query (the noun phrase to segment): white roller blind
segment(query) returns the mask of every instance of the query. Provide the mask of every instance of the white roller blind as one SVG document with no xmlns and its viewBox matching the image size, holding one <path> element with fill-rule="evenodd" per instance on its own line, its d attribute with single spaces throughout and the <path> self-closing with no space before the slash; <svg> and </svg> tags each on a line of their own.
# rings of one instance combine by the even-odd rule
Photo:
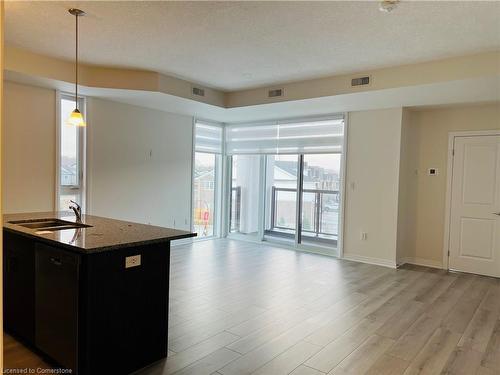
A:
<svg viewBox="0 0 500 375">
<path fill-rule="evenodd" d="M 228 125 L 226 128 L 226 154 L 286 154 L 309 153 L 341 152 L 342 148 L 344 132 L 344 120 L 343 116 L 336 116 L 327 118 L 302 120 L 301 121 L 273 122 L 254 124 L 240 124 Z"/>
<path fill-rule="evenodd" d="M 222 153 L 222 142 L 223 129 L 221 125 L 214 124 L 202 121 L 197 120 L 195 123 L 195 151 L 200 152 L 215 153 L 219 154 Z"/>
</svg>

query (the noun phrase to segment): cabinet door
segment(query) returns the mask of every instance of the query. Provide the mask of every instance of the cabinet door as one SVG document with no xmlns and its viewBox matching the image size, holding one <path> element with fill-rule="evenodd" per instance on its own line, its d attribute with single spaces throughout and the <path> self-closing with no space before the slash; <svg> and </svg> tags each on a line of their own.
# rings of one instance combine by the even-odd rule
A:
<svg viewBox="0 0 500 375">
<path fill-rule="evenodd" d="M 88 334 L 86 342 L 86 368 L 88 374 L 128 374 L 157 361 L 167 356 L 169 272 L 169 244 L 161 243 L 87 255 L 85 259 L 88 283 L 88 294 L 87 319 Z M 126 268 L 126 257 L 141 255 L 140 266 Z"/>
<path fill-rule="evenodd" d="M 3 234 L 4 290 L 4 320 L 6 330 L 33 345 L 34 341 L 34 330 L 35 320 L 34 315 L 35 293 L 34 277 L 35 265 L 35 257 L 34 242 L 27 238 L 4 230 Z"/>
<path fill-rule="evenodd" d="M 41 244 L 36 244 L 36 251 L 36 327 L 35 332 L 36 346 L 60 364 L 75 371 L 77 367 L 78 319 L 78 289 L 79 267 L 79 255 Z"/>
</svg>

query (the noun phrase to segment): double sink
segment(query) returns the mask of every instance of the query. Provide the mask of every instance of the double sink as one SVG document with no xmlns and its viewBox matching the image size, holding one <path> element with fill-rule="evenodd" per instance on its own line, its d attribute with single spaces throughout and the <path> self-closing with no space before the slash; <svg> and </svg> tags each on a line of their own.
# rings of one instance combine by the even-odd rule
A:
<svg viewBox="0 0 500 375">
<path fill-rule="evenodd" d="M 21 226 L 29 229 L 33 229 L 39 231 L 45 231 L 50 232 L 69 229 L 87 228 L 92 226 L 86 224 L 75 222 L 68 221 L 55 218 L 45 218 L 41 219 L 33 219 L 25 220 L 9 221 L 9 223 Z"/>
</svg>

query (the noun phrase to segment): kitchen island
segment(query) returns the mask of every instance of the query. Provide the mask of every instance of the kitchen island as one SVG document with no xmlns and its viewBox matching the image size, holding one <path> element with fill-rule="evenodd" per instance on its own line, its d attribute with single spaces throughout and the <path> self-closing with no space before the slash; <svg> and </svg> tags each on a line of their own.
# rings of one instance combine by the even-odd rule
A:
<svg viewBox="0 0 500 375">
<path fill-rule="evenodd" d="M 128 374 L 167 356 L 170 241 L 196 236 L 189 232 L 87 215 L 83 215 L 80 224 L 71 213 L 63 212 L 46 212 L 4 215 L 4 310 L 5 330 L 50 359 L 57 365 L 79 374 Z"/>
</svg>

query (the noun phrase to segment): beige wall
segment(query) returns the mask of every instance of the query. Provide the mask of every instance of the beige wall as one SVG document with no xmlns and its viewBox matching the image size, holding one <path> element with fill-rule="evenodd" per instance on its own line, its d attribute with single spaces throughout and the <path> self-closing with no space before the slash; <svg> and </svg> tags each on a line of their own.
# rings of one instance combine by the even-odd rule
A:
<svg viewBox="0 0 500 375">
<path fill-rule="evenodd" d="M 233 108 L 287 101 L 334 96 L 345 94 L 400 88 L 466 80 L 471 84 L 473 80 L 487 77 L 490 83 L 498 79 L 499 71 L 500 51 L 490 52 L 419 63 L 326 77 L 245 90 L 226 92 L 205 87 L 205 97 L 192 95 L 192 86 L 201 86 L 178 78 L 154 72 L 84 64 L 80 64 L 80 82 L 83 86 L 146 91 L 172 95 L 210 104 L 222 108 Z M 73 82 L 74 77 L 73 62 L 38 54 L 12 46 L 6 46 L 5 70 L 17 77 L 54 80 L 58 85 Z M 352 87 L 350 79 L 366 75 L 371 77 L 369 85 Z M 268 98 L 268 89 L 284 88 L 284 96 Z"/>
<path fill-rule="evenodd" d="M 56 105 L 56 98 L 54 90 L 39 88 L 5 81 L 4 88 L 4 104 L 5 108 L 3 128 L 2 147 L 2 187 L 3 209 L 4 213 L 35 211 L 48 211 L 53 210 L 55 193 L 55 169 Z"/>
<path fill-rule="evenodd" d="M 402 108 L 384 110 L 353 112 L 349 114 L 346 180 L 345 223 L 344 236 L 344 257 L 351 259 L 372 262 L 392 266 L 396 265 L 396 253 L 398 206 L 399 166 L 400 158 Z M 361 232 L 367 232 L 367 240 L 361 240 Z"/>
<path fill-rule="evenodd" d="M 492 52 L 465 56 L 414 64 L 398 66 L 369 71 L 358 72 L 354 74 L 340 75 L 265 87 L 231 92 L 226 94 L 226 106 L 229 108 L 270 103 L 280 101 L 299 100 L 316 97 L 322 97 L 367 91 L 431 84 L 439 82 L 463 80 L 490 76 L 493 83 L 499 74 L 500 52 Z M 370 84 L 366 86 L 351 87 L 351 78 L 370 75 Z M 269 89 L 283 88 L 285 96 L 276 98 L 269 98 L 267 94 Z"/>
<path fill-rule="evenodd" d="M 192 144 L 192 117 L 179 115 L 90 97 L 88 104 L 88 161 L 89 213 L 102 216 L 189 230 L 190 220 Z"/>
<path fill-rule="evenodd" d="M 453 131 L 482 130 L 500 129 L 500 104 L 494 104 L 469 106 L 465 105 L 453 107 L 411 111 L 411 124 L 416 150 L 415 162 L 418 173 L 416 180 L 416 190 L 412 197 L 411 193 L 407 199 L 416 201 L 415 218 L 415 248 L 410 256 L 416 258 L 417 262 L 442 267 L 444 229 L 448 142 L 448 134 Z M 427 176 L 427 168 L 435 167 L 439 169 L 439 176 Z"/>
<path fill-rule="evenodd" d="M 224 107 L 225 96 L 224 92 L 199 85 L 174 77 L 165 75 L 155 72 L 139 70 L 107 67 L 94 65 L 79 64 L 79 83 L 84 86 L 91 87 L 146 91 L 163 93 L 206 103 L 220 107 Z M 6 50 L 5 71 L 18 75 L 53 80 L 63 83 L 74 83 L 74 66 L 72 61 L 58 59 L 7 45 Z M 193 85 L 204 88 L 205 96 L 201 97 L 193 95 L 191 91 Z"/>
<path fill-rule="evenodd" d="M 416 181 L 417 177 L 416 170 L 416 163 L 417 147 L 414 127 L 411 126 L 411 114 L 408 109 L 404 109 L 402 117 L 401 132 L 400 164 L 399 183 L 398 212 L 397 256 L 397 264 L 403 263 L 413 256 L 415 247 L 416 202 L 414 198 L 416 195 Z"/>
</svg>

